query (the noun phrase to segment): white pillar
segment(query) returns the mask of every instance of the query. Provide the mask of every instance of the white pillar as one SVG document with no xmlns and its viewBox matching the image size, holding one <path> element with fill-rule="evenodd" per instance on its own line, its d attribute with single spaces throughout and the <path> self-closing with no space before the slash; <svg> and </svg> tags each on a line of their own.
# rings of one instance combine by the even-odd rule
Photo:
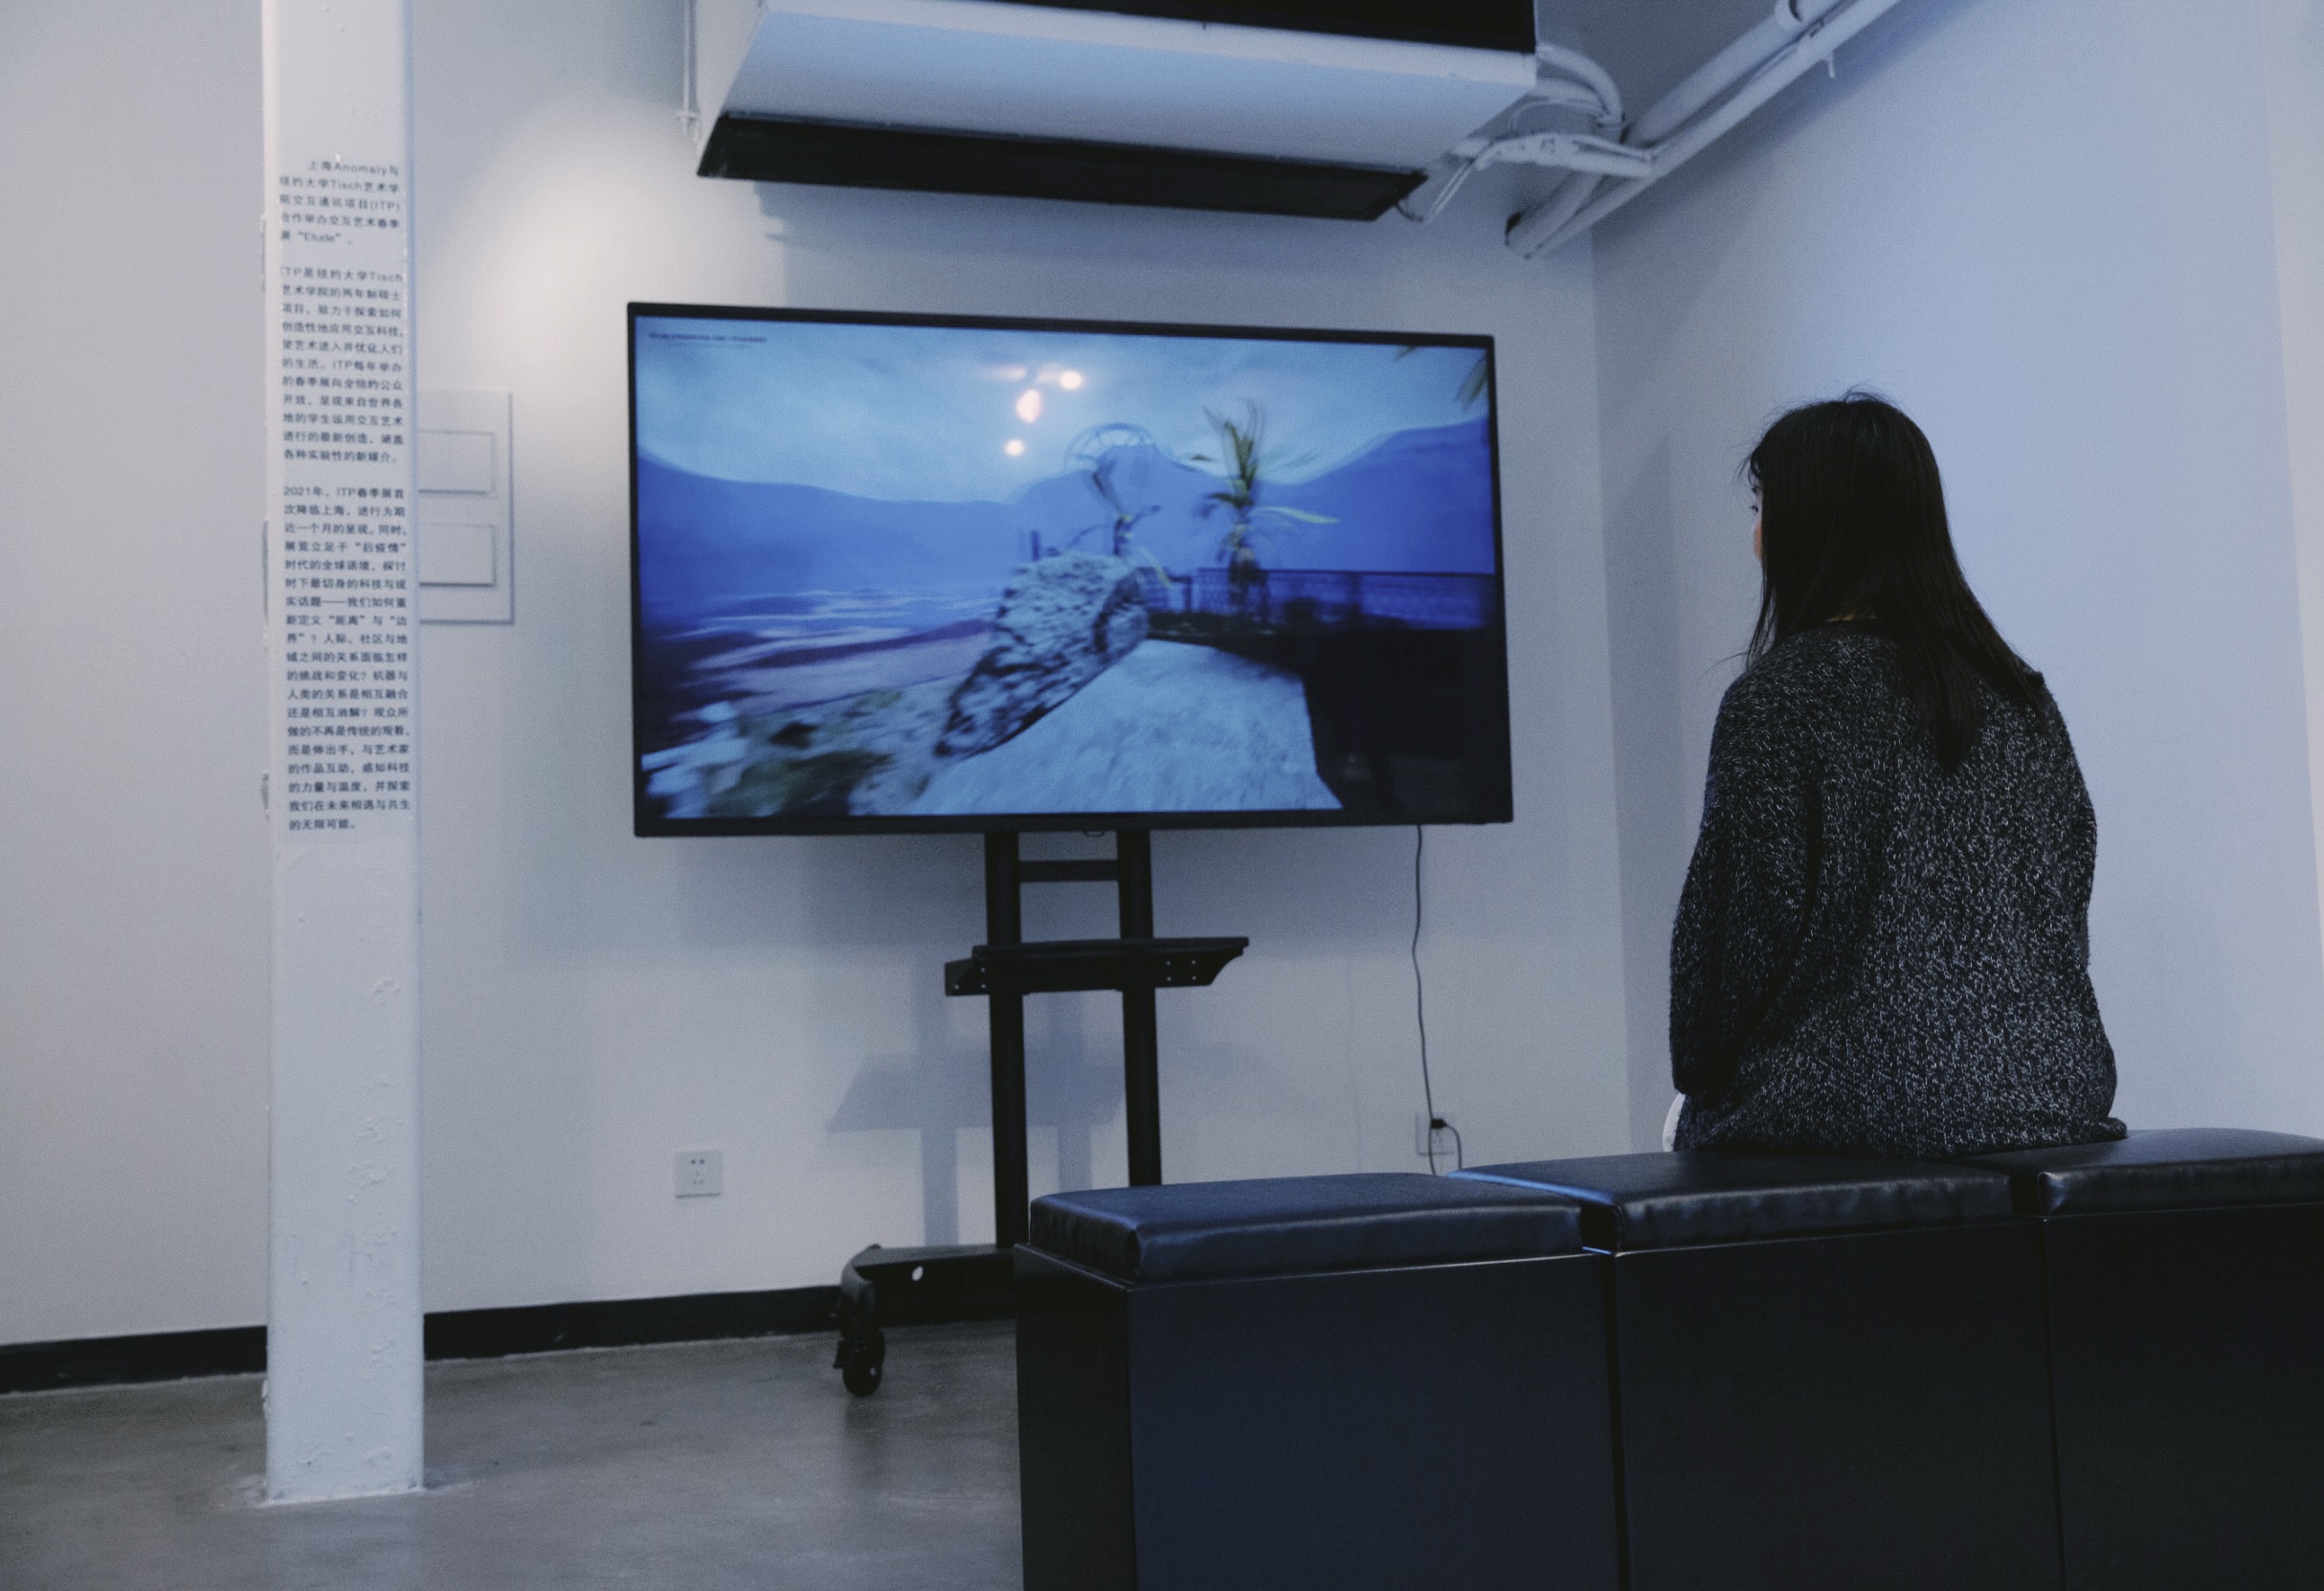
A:
<svg viewBox="0 0 2324 1591">
<path fill-rule="evenodd" d="M 406 1491 L 422 1483 L 422 1318 L 419 1288 L 415 640 L 411 539 L 415 491 L 412 433 L 409 0 L 263 0 L 269 506 L 266 532 L 274 901 L 267 1490 L 272 1500 L 300 1501 Z"/>
</svg>

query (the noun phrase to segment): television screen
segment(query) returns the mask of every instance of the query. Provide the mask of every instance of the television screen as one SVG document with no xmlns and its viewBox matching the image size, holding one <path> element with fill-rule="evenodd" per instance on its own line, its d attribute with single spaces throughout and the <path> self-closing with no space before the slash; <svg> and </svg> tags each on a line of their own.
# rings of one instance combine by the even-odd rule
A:
<svg viewBox="0 0 2324 1591">
<path fill-rule="evenodd" d="M 635 800 L 639 834 L 1038 829 L 1500 821 L 1510 815 L 1492 351 L 1489 338 L 972 320 L 637 304 L 631 305 Z"/>
</svg>

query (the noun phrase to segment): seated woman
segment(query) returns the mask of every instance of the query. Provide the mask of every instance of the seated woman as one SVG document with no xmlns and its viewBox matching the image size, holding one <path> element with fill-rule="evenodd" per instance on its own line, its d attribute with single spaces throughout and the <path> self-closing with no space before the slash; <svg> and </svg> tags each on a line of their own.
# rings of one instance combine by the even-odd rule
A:
<svg viewBox="0 0 2324 1591">
<path fill-rule="evenodd" d="M 1746 669 L 1726 694 L 1715 724 L 1700 830 L 1674 928 L 1670 1022 L 1674 1083 L 1686 1097 L 1675 1121 L 1675 1147 L 1944 1156 L 2115 1138 L 2113 1060 L 2088 974 L 2088 914 L 2095 849 L 2095 819 L 2064 721 L 2043 680 L 2005 644 L 1965 582 L 1951 543 L 1937 463 L 1920 428 L 1886 401 L 1857 393 L 1783 415 L 1750 456 L 1763 596 Z"/>
</svg>

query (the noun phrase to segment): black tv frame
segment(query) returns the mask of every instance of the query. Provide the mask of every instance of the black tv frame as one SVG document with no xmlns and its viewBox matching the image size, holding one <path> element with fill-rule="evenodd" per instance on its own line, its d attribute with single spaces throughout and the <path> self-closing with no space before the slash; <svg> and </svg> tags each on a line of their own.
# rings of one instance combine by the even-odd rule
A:
<svg viewBox="0 0 2324 1591">
<path fill-rule="evenodd" d="M 646 791 L 642 728 L 644 697 L 642 597 L 639 579 L 637 324 L 639 319 L 747 320 L 948 328 L 1471 348 L 1484 354 L 1493 510 L 1492 620 L 1501 644 L 1498 667 L 1476 686 L 1493 699 L 1477 703 L 1479 715 L 1490 714 L 1500 725 L 1499 755 L 1476 776 L 1485 797 L 1474 816 L 1419 818 L 1426 823 L 1489 824 L 1513 820 L 1508 702 L 1506 584 L 1496 349 L 1491 335 L 883 312 L 632 302 L 627 306 L 625 360 L 628 384 L 630 503 L 631 753 L 634 832 L 639 838 L 1131 831 L 1172 829 L 1401 827 L 1415 818 L 1301 810 L 1202 812 L 1126 812 L 814 817 L 670 819 L 659 816 Z"/>
</svg>

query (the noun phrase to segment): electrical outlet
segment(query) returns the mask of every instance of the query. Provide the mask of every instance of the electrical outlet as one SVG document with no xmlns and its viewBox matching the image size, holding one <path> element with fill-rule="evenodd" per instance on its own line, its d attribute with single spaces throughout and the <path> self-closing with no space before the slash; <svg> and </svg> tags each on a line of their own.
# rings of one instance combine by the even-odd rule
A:
<svg viewBox="0 0 2324 1591">
<path fill-rule="evenodd" d="M 1433 1149 L 1439 1165 L 1458 1162 L 1458 1154 L 1456 1135 L 1450 1118 L 1441 1113 L 1435 1119 L 1440 1125 L 1432 1129 L 1426 1112 L 1415 1112 L 1415 1153 L 1417 1157 L 1427 1158 Z"/>
<path fill-rule="evenodd" d="M 680 1151 L 676 1156 L 676 1195 L 681 1199 L 719 1196 L 723 1191 L 723 1151 L 711 1150 Z"/>
</svg>

